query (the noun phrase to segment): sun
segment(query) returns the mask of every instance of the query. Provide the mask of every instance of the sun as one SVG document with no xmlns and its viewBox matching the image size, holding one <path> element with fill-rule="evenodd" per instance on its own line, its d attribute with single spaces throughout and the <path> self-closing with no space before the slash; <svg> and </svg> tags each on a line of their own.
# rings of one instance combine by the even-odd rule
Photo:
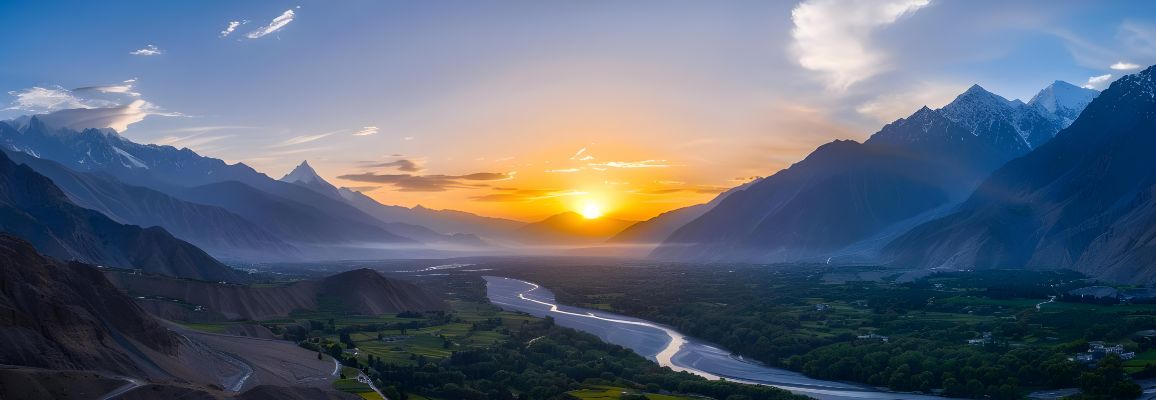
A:
<svg viewBox="0 0 1156 400">
<path fill-rule="evenodd" d="M 600 217 L 604 214 L 603 208 L 599 204 L 592 202 L 585 202 L 581 207 L 578 213 L 587 219 L 596 219 Z"/>
</svg>

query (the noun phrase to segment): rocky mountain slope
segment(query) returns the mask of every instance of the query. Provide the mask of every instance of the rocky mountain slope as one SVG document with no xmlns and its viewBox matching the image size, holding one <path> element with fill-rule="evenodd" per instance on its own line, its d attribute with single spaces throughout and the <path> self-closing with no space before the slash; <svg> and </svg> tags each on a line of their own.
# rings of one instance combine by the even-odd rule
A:
<svg viewBox="0 0 1156 400">
<path fill-rule="evenodd" d="M 34 157 L 54 161 L 74 171 L 104 174 L 128 185 L 148 188 L 187 202 L 214 206 L 224 209 L 266 229 L 280 240 L 296 247 L 304 256 L 312 258 L 329 257 L 333 254 L 312 254 L 330 248 L 335 240 L 343 240 L 348 245 L 378 244 L 415 245 L 414 241 L 389 232 L 385 225 L 345 202 L 299 185 L 272 179 L 243 164 L 228 164 L 218 159 L 202 156 L 188 149 L 135 143 L 108 129 L 73 130 L 52 125 L 50 115 L 0 122 L 0 145 L 10 151 L 25 153 Z M 253 209 L 291 210 L 296 214 L 254 213 Z M 391 254 L 380 245 L 373 253 L 379 257 Z M 265 224 L 275 221 L 284 229 L 278 233 Z M 286 230 L 294 232 L 295 236 L 280 236 Z M 222 199 L 238 200 L 231 203 Z M 172 215 L 169 220 L 180 218 Z"/>
<path fill-rule="evenodd" d="M 899 226 L 935 216 L 964 199 L 987 174 L 1015 157 L 1021 156 L 1049 139 L 1066 125 L 1060 116 L 1048 113 L 1041 107 L 1004 99 L 974 85 L 952 102 L 938 111 L 924 107 L 908 117 L 890 123 L 865 142 L 837 141 L 821 146 L 802 161 L 726 198 L 705 214 L 675 231 L 651 256 L 668 259 L 729 260 L 768 262 L 825 259 L 831 254 L 878 238 Z M 857 246 L 863 257 L 871 257 L 877 246 Z"/>
<path fill-rule="evenodd" d="M 899 237 L 885 249 L 885 255 L 895 264 L 918 267 L 990 268 L 994 267 L 1071 268 L 1110 280 L 1149 284 L 1156 276 L 1156 270 L 1146 267 L 1156 260 L 1156 200 L 1156 173 L 1150 153 L 1156 146 L 1156 87 L 1153 67 L 1136 74 L 1122 77 L 1091 102 L 1079 117 L 1053 140 L 993 173 L 955 213 L 926 223 Z"/>
<path fill-rule="evenodd" d="M 157 227 L 145 228 L 117 223 L 100 213 L 74 205 L 53 182 L 24 165 L 17 165 L 5 155 L 0 154 L 0 230 L 27 239 L 42 253 L 59 259 L 79 261 L 113 267 L 139 269 L 153 273 L 192 279 L 237 281 L 245 278 L 191 244 L 175 238 L 162 228 Z"/>
<path fill-rule="evenodd" d="M 30 167 L 37 172 L 49 178 L 78 206 L 97 211 L 120 223 L 146 227 L 157 226 L 163 227 L 175 236 L 191 243 L 218 257 L 241 260 L 300 257 L 298 250 L 260 226 L 234 213 L 219 207 L 189 202 L 149 188 L 127 185 L 106 174 L 81 172 L 70 169 L 53 161 L 33 157 L 25 153 L 9 152 L 8 156 L 16 162 Z"/>
<path fill-rule="evenodd" d="M 285 317 L 294 311 L 303 310 L 314 311 L 320 308 L 319 295 L 340 305 L 345 311 L 369 315 L 375 315 L 408 311 L 428 311 L 445 309 L 445 303 L 415 285 L 386 278 L 372 270 L 362 269 L 347 272 L 320 279 L 290 283 L 280 286 L 263 286 L 259 287 L 191 281 L 154 276 L 110 273 L 107 278 L 118 287 L 134 296 L 158 296 L 204 307 L 210 312 L 219 313 L 227 319 L 238 320 L 260 320 Z"/>
<path fill-rule="evenodd" d="M 104 279 L 101 272 L 90 266 L 72 262 L 61 262 L 46 258 L 37 253 L 30 243 L 9 235 L 0 235 L 0 310 L 0 364 L 17 365 L 56 369 L 96 369 L 140 376 L 147 373 L 138 354 L 144 349 L 175 356 L 179 345 L 177 337 L 160 325 Z"/>
</svg>

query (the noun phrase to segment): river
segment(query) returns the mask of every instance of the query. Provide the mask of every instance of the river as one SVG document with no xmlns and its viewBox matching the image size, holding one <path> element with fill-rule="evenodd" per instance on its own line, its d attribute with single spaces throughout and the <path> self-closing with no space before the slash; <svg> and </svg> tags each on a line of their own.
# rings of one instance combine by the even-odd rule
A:
<svg viewBox="0 0 1156 400">
<path fill-rule="evenodd" d="M 539 317 L 552 316 L 558 325 L 594 334 L 609 343 L 620 345 L 675 371 L 685 371 L 710 379 L 724 378 L 731 381 L 774 386 L 823 400 L 862 399 L 896 399 L 900 400 L 931 399 L 943 400 L 943 397 L 887 392 L 859 384 L 812 379 L 795 372 L 768 366 L 742 358 L 716 346 L 686 336 L 669 327 L 642 319 L 601 311 L 557 304 L 551 291 L 533 283 L 509 278 L 486 276 L 487 296 L 492 303 L 508 311 L 520 311 Z"/>
</svg>

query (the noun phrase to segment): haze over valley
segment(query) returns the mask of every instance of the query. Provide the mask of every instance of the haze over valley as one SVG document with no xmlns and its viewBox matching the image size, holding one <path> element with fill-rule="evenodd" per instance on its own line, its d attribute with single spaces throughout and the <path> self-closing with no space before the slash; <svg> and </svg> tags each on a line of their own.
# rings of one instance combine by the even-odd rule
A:
<svg viewBox="0 0 1156 400">
<path fill-rule="evenodd" d="M 1156 6 L 1142 2 L 970 2 L 943 0 L 836 0 L 691 2 L 648 1 L 547 3 L 494 1 L 450 4 L 398 1 L 211 3 L 42 1 L 0 5 L 0 51 L 9 56 L 0 76 L 0 399 L 494 399 L 753 400 L 822 399 L 1136 399 L 1156 394 L 1156 171 Z"/>
</svg>

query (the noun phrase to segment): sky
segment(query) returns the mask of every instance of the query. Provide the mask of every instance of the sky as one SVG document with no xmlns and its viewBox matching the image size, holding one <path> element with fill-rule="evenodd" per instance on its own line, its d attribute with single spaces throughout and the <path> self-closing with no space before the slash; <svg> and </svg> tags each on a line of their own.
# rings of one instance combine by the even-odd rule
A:
<svg viewBox="0 0 1156 400">
<path fill-rule="evenodd" d="M 359 190 L 386 204 L 454 209 L 523 220 L 536 220 L 558 212 L 596 208 L 618 218 L 639 220 L 686 205 L 707 202 L 723 190 L 789 166 L 823 143 L 838 139 L 864 140 L 885 124 L 925 106 L 940 107 L 974 83 L 1004 97 L 1026 99 L 1056 79 L 1100 89 L 1119 77 L 1156 62 L 1156 2 L 878 0 L 726 1 L 635 0 L 631 1 L 327 1 L 69 2 L 45 0 L 32 2 L 0 1 L 0 55 L 0 119 L 77 108 L 96 116 L 83 122 L 114 128 L 130 140 L 190 148 L 204 155 L 247 164 L 277 179 L 305 159 L 334 184 Z"/>
</svg>

